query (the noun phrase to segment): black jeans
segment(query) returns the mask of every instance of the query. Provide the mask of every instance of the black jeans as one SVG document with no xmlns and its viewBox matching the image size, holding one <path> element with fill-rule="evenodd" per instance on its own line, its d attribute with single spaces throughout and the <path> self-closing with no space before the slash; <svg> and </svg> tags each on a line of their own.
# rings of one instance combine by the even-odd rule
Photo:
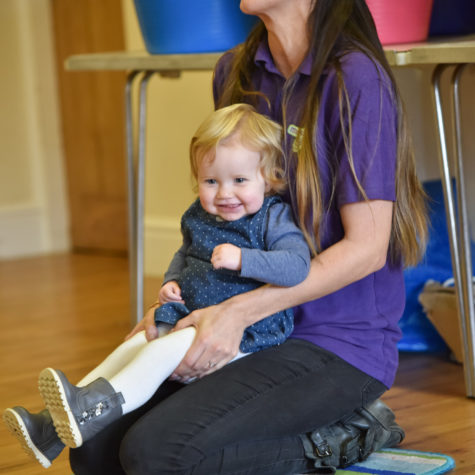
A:
<svg viewBox="0 0 475 475">
<path fill-rule="evenodd" d="M 283 344 L 245 357 L 204 378 L 186 386 L 171 382 L 164 383 L 151 400 L 144 406 L 120 419 L 80 448 L 71 450 L 71 467 L 76 475 L 116 474 L 141 475 L 191 474 L 212 475 L 216 474 L 239 475 L 249 474 L 270 475 L 302 473 L 312 471 L 311 461 L 306 459 L 298 434 L 307 432 L 336 421 L 378 398 L 386 389 L 383 384 L 355 368 L 331 353 L 303 340 L 290 339 Z"/>
</svg>

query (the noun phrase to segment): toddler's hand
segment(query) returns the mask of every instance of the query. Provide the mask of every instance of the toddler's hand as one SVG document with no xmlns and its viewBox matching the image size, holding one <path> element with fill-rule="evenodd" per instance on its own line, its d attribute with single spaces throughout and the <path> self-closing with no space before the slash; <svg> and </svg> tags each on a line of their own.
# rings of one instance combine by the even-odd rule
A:
<svg viewBox="0 0 475 475">
<path fill-rule="evenodd" d="M 215 269 L 225 268 L 231 270 L 241 270 L 241 249 L 233 244 L 225 243 L 226 244 L 221 244 L 215 247 L 212 254 L 211 261 L 212 264 Z"/>
<path fill-rule="evenodd" d="M 176 281 L 169 281 L 160 288 L 159 295 L 159 302 L 162 304 L 169 302 L 173 302 L 184 303 L 181 297 L 181 289 Z"/>
</svg>

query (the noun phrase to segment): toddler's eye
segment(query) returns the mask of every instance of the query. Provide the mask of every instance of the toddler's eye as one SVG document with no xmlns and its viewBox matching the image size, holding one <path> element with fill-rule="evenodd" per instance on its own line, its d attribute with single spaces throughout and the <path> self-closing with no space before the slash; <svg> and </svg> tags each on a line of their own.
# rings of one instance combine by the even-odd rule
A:
<svg viewBox="0 0 475 475">
<path fill-rule="evenodd" d="M 239 178 L 235 178 L 235 182 L 238 183 L 243 183 L 247 180 L 246 179 L 242 177 L 237 177 Z"/>
<path fill-rule="evenodd" d="M 205 182 L 207 184 L 212 185 L 216 184 L 216 180 L 214 179 L 206 179 Z"/>
</svg>

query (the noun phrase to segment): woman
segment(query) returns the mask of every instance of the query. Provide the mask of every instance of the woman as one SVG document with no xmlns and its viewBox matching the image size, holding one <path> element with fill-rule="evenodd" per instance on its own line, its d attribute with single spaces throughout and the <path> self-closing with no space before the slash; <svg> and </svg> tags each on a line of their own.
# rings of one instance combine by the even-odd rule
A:
<svg viewBox="0 0 475 475">
<path fill-rule="evenodd" d="M 414 264 L 422 253 L 426 236 L 424 201 L 409 148 L 403 112 L 393 78 L 364 0 L 241 0 L 241 9 L 262 19 L 244 45 L 223 56 L 217 67 L 214 82 L 216 107 L 246 101 L 284 126 L 285 165 L 290 184 L 286 199 L 293 206 L 294 216 L 314 254 L 308 279 L 293 288 L 282 288 L 269 285 L 232 298 L 220 304 L 193 312 L 177 324 L 177 328 L 196 327 L 197 335 L 192 346 L 167 385 L 162 386 L 148 406 L 71 454 L 71 462 L 75 473 L 180 474 L 250 473 L 274 475 L 309 472 L 329 451 L 318 429 L 347 417 L 378 398 L 393 382 L 397 365 L 398 322 L 404 307 L 403 265 Z M 225 366 L 236 355 L 245 327 L 290 306 L 295 308 L 295 329 L 292 337 L 280 346 L 260 352 Z M 152 308 L 131 334 L 145 329 L 150 340 L 156 336 Z M 208 376 L 184 388 L 179 382 L 190 378 Z M 375 441 L 370 450 L 395 440 Z M 330 444 L 336 453 L 340 447 Z M 119 444 L 121 468 L 118 461 Z"/>
</svg>

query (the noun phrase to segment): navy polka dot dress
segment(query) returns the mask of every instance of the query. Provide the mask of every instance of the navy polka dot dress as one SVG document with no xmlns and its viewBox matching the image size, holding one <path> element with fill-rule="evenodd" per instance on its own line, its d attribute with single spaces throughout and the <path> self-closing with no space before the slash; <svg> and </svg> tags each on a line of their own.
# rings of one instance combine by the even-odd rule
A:
<svg viewBox="0 0 475 475">
<path fill-rule="evenodd" d="M 155 310 L 155 321 L 173 324 L 194 310 L 219 303 L 233 296 L 257 288 L 264 283 L 240 276 L 240 272 L 226 269 L 215 270 L 210 261 L 213 250 L 219 244 L 230 243 L 242 248 L 265 249 L 265 228 L 267 224 L 267 214 L 271 205 L 281 200 L 277 196 L 265 197 L 263 205 L 257 213 L 234 221 L 225 221 L 204 211 L 197 199 L 182 216 L 182 233 L 190 243 L 185 254 L 185 266 L 177 280 L 182 292 L 182 297 L 186 304 L 166 303 Z M 254 324 L 246 329 L 239 350 L 244 353 L 253 352 L 282 343 L 293 330 L 293 311 L 289 309 L 270 316 Z"/>
</svg>

